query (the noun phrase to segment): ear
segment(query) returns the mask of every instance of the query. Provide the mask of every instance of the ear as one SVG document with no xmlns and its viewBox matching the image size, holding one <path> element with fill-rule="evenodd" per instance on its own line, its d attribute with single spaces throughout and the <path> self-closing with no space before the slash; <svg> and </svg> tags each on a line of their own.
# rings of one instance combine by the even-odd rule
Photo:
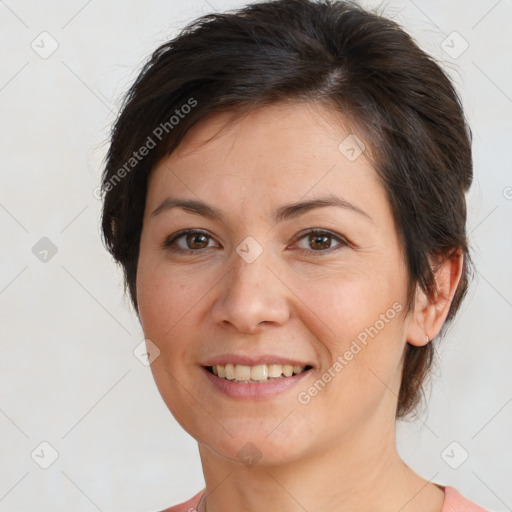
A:
<svg viewBox="0 0 512 512">
<path fill-rule="evenodd" d="M 434 272 L 437 290 L 435 297 L 429 300 L 419 286 L 419 284 L 416 290 L 414 310 L 406 332 L 406 339 L 409 344 L 416 346 L 425 346 L 428 342 L 427 335 L 431 341 L 439 333 L 448 314 L 451 303 L 462 274 L 463 262 L 462 250 L 458 249 L 451 255 L 445 261 L 441 258 L 436 261 L 430 260 L 431 266 Z"/>
</svg>

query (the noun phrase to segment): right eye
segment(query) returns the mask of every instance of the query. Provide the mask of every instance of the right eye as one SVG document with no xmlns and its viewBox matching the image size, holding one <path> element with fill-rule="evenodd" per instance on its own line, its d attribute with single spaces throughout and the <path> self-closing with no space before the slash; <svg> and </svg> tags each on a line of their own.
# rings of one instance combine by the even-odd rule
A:
<svg viewBox="0 0 512 512">
<path fill-rule="evenodd" d="M 208 239 L 212 240 L 212 237 L 206 231 L 195 229 L 185 229 L 187 230 L 182 230 L 172 235 L 165 240 L 162 247 L 172 252 L 185 253 L 197 253 L 208 248 Z"/>
</svg>

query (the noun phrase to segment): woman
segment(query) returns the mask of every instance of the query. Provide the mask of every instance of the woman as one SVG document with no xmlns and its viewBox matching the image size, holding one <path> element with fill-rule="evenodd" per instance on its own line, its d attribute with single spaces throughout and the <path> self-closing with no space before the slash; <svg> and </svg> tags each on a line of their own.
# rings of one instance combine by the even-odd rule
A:
<svg viewBox="0 0 512 512">
<path fill-rule="evenodd" d="M 471 135 L 457 94 L 444 72 L 394 23 L 348 2 L 280 0 L 252 4 L 234 13 L 204 16 L 155 51 L 129 92 L 113 132 L 103 178 L 104 204 L 102 227 L 106 245 L 124 272 L 126 285 L 145 334 L 152 372 L 164 402 L 181 426 L 197 440 L 207 487 L 187 502 L 166 511 L 368 511 L 435 512 L 484 510 L 463 497 L 455 488 L 424 480 L 403 462 L 396 449 L 395 421 L 412 413 L 421 401 L 422 386 L 432 362 L 433 343 L 441 338 L 463 300 L 472 268 L 465 228 L 466 214 L 465 195 L 472 181 Z"/>
</svg>

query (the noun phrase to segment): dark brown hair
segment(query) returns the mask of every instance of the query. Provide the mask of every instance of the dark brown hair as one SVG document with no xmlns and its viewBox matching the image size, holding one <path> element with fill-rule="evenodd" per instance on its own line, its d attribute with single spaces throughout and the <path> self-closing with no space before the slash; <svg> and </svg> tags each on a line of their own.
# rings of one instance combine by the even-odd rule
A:
<svg viewBox="0 0 512 512">
<path fill-rule="evenodd" d="M 139 248 L 148 177 L 157 162 L 176 148 L 189 128 L 208 115 L 222 111 L 241 113 L 280 101 L 304 101 L 320 103 L 341 114 L 367 146 L 390 203 L 408 270 L 408 301 L 404 313 L 411 311 L 417 285 L 432 299 L 436 292 L 434 273 L 429 260 L 442 260 L 459 248 L 464 256 L 463 272 L 446 320 L 437 338 L 441 339 L 459 307 L 466 292 L 472 268 L 466 233 L 466 195 L 472 180 L 471 131 L 466 122 L 460 100 L 450 80 L 433 58 L 426 54 L 398 24 L 376 13 L 365 10 L 353 2 L 321 0 L 276 0 L 250 4 L 236 11 L 202 16 L 185 27 L 178 35 L 155 50 L 127 94 L 113 129 L 102 180 L 103 205 L 102 226 L 104 244 L 124 271 L 125 287 L 137 312 L 136 279 Z M 433 361 L 434 347 L 431 341 L 424 347 L 406 346 L 402 379 L 396 414 L 397 418 L 404 417 L 416 408 L 423 396 L 423 384 Z"/>
</svg>

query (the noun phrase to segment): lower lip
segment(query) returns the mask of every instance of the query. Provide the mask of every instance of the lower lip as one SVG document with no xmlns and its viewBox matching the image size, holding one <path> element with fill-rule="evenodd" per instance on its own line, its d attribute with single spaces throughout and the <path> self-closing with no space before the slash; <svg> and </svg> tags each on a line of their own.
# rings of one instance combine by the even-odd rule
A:
<svg viewBox="0 0 512 512">
<path fill-rule="evenodd" d="M 283 377 L 271 381 L 259 383 L 249 383 L 237 382 L 218 377 L 213 374 L 205 367 L 201 367 L 203 372 L 211 384 L 219 391 L 232 398 L 254 400 L 261 400 L 273 397 L 291 389 L 310 374 L 311 370 L 304 371 L 296 375 L 289 377 Z"/>
</svg>

